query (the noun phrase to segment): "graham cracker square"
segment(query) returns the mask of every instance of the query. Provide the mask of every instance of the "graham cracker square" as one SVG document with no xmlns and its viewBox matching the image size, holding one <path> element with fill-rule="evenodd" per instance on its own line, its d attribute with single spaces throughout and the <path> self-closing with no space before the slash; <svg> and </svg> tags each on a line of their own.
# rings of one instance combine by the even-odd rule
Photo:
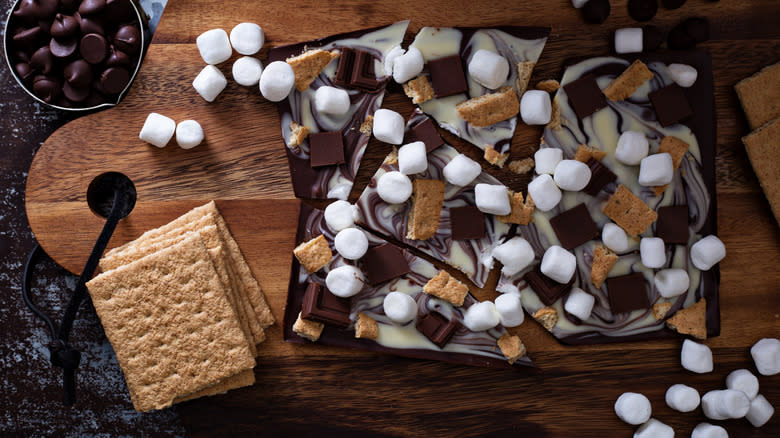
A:
<svg viewBox="0 0 780 438">
<path fill-rule="evenodd" d="M 378 335 L 378 326 L 377 322 L 373 318 L 366 314 L 362 312 L 358 313 L 358 318 L 355 325 L 355 337 L 358 338 L 370 339 L 375 340 Z"/>
<path fill-rule="evenodd" d="M 670 136 L 666 136 L 660 142 L 658 153 L 669 153 L 673 160 L 673 167 L 675 171 L 679 168 L 679 166 L 689 147 L 687 143 L 676 137 Z M 653 190 L 656 196 L 662 194 L 666 189 L 668 185 L 660 186 L 653 187 Z"/>
<path fill-rule="evenodd" d="M 742 138 L 750 161 L 766 197 L 778 222 L 780 222 L 780 162 L 777 155 L 780 151 L 780 117 L 766 124 L 757 130 Z"/>
<path fill-rule="evenodd" d="M 681 334 L 687 334 L 702 340 L 707 338 L 706 315 L 706 299 L 703 298 L 696 303 L 686 308 L 678 310 L 675 314 L 666 321 L 667 326 Z"/>
<path fill-rule="evenodd" d="M 331 61 L 339 56 L 338 52 L 330 52 L 319 49 L 310 50 L 300 55 L 286 59 L 286 61 L 293 69 L 295 76 L 295 88 L 300 92 L 306 90 L 314 80 Z"/>
<path fill-rule="evenodd" d="M 604 94 L 609 100 L 614 101 L 624 100 L 629 97 L 643 84 L 654 76 L 653 74 L 642 61 L 637 59 L 625 70 L 619 76 L 612 80 L 608 86 L 604 90 Z"/>
<path fill-rule="evenodd" d="M 407 97 L 411 98 L 414 104 L 420 104 L 432 99 L 436 96 L 427 76 L 422 75 L 409 81 L 403 85 L 403 89 Z"/>
<path fill-rule="evenodd" d="M 423 289 L 425 293 L 432 295 L 445 300 L 456 306 L 462 306 L 465 298 L 469 291 L 467 286 L 451 276 L 448 272 L 441 270 L 437 275 L 427 282 Z"/>
<path fill-rule="evenodd" d="M 324 235 L 320 235 L 297 246 L 293 251 L 295 256 L 306 270 L 310 273 L 316 272 L 328 264 L 332 258 L 333 254 Z"/>
<path fill-rule="evenodd" d="M 611 269 L 617 262 L 619 258 L 613 251 L 602 245 L 595 245 L 591 270 L 591 282 L 596 288 L 600 288 L 607 277 Z"/>
<path fill-rule="evenodd" d="M 645 231 L 657 218 L 657 213 L 650 208 L 639 198 L 623 185 L 619 185 L 618 189 L 610 198 L 607 203 L 603 208 L 603 213 L 626 231 L 629 235 L 634 236 L 638 235 Z"/>
<path fill-rule="evenodd" d="M 513 87 L 502 87 L 497 92 L 487 94 L 469 99 L 456 105 L 456 109 L 459 116 L 473 126 L 480 127 L 489 126 L 512 117 L 518 114 L 520 110 L 520 103 Z"/>
<path fill-rule="evenodd" d="M 505 223 L 511 223 L 523 225 L 528 225 L 533 219 L 533 213 L 535 209 L 535 205 L 530 195 L 526 196 L 525 199 L 521 192 L 510 194 L 510 203 L 511 209 L 510 214 L 496 216 L 497 219 Z"/>
<path fill-rule="evenodd" d="M 292 328 L 294 333 L 305 339 L 315 342 L 318 340 L 321 335 L 325 324 L 301 318 L 300 312 Z"/>
<path fill-rule="evenodd" d="M 432 180 L 416 178 L 413 182 L 413 187 L 412 204 L 408 213 L 407 226 L 407 234 L 407 239 L 424 240 L 434 236 L 438 228 L 442 207 L 443 207 L 445 183 L 440 180 Z"/>
<path fill-rule="evenodd" d="M 506 333 L 498 339 L 497 344 L 500 350 L 510 364 L 513 364 L 518 359 L 526 354 L 526 348 L 518 336 Z"/>
<path fill-rule="evenodd" d="M 755 74 L 739 82 L 734 86 L 745 113 L 751 129 L 757 129 L 766 123 L 780 116 L 780 62 L 766 67 Z"/>
</svg>

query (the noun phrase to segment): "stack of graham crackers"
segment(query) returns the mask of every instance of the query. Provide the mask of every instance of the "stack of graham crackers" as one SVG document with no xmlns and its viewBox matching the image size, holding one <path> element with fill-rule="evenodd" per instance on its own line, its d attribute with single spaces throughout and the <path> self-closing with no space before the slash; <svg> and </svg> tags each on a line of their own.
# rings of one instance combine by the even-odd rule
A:
<svg viewBox="0 0 780 438">
<path fill-rule="evenodd" d="M 275 321 L 259 285 L 214 203 L 210 202 L 189 212 L 168 224 L 145 233 L 137 239 L 107 252 L 99 263 L 102 273 L 87 283 L 92 300 L 123 371 L 135 410 L 142 411 L 164 408 L 176 403 L 253 384 L 257 345 L 265 340 L 264 330 Z"/>
</svg>

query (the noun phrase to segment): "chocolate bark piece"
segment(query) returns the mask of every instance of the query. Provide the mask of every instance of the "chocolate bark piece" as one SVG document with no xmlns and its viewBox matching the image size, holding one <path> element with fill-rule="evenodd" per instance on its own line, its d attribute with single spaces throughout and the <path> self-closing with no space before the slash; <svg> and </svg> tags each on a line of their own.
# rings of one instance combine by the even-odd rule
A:
<svg viewBox="0 0 780 438">
<path fill-rule="evenodd" d="M 655 225 L 656 231 L 656 236 L 662 238 L 665 243 L 687 245 L 689 237 L 688 205 L 680 205 L 678 206 L 672 206 L 660 207 L 658 210 L 658 218 Z"/>
<path fill-rule="evenodd" d="M 343 140 L 340 130 L 333 132 L 314 133 L 309 135 L 309 140 L 311 159 L 311 167 L 331 166 L 332 165 L 342 164 L 345 162 L 344 155 L 344 149 Z"/>
<path fill-rule="evenodd" d="M 585 204 L 582 203 L 550 219 L 550 223 L 558 238 L 564 248 L 570 250 L 599 236 L 599 229 L 593 220 L 589 211 Z"/>
<path fill-rule="evenodd" d="M 588 75 L 563 86 L 570 103 L 580 121 L 608 105 L 606 98 L 597 84 L 594 76 Z"/>
<path fill-rule="evenodd" d="M 404 251 L 392 244 L 386 243 L 369 249 L 361 259 L 369 284 L 375 286 L 386 281 L 390 280 L 410 272 L 409 264 L 404 255 Z"/>
<path fill-rule="evenodd" d="M 442 349 L 451 339 L 460 326 L 460 323 L 454 320 L 449 320 L 438 312 L 430 312 L 419 317 L 416 324 L 416 328 L 435 344 Z"/>
<path fill-rule="evenodd" d="M 485 236 L 485 219 L 484 214 L 475 206 L 465 206 L 450 208 L 450 223 L 452 231 L 452 237 L 454 240 L 479 239 Z"/>
<path fill-rule="evenodd" d="M 428 67 L 431 77 L 432 87 L 437 98 L 447 97 L 452 95 L 466 92 L 468 87 L 461 59 L 459 55 L 453 55 L 428 61 Z"/>
<path fill-rule="evenodd" d="M 648 96 L 655 110 L 658 121 L 664 127 L 668 126 L 683 120 L 693 115 L 693 111 L 685 94 L 685 90 L 677 85 L 673 84 L 652 92 Z"/>
<path fill-rule="evenodd" d="M 404 141 L 405 144 L 417 141 L 421 141 L 425 144 L 427 152 L 430 152 L 444 144 L 444 141 L 438 132 L 431 118 L 425 117 L 422 121 L 417 123 L 411 127 L 411 129 L 406 131 Z"/>
<path fill-rule="evenodd" d="M 572 282 L 565 284 L 558 283 L 541 273 L 539 265 L 537 267 L 527 273 L 523 278 L 544 304 L 550 306 L 555 302 L 566 292 L 571 288 Z"/>
<path fill-rule="evenodd" d="M 301 318 L 341 327 L 348 327 L 351 323 L 350 316 L 350 299 L 338 297 L 333 294 L 325 287 L 317 283 L 311 282 L 308 286 L 304 295 L 301 311 Z"/>
<path fill-rule="evenodd" d="M 636 272 L 625 275 L 606 279 L 607 291 L 609 296 L 610 306 L 613 314 L 626 313 L 634 310 L 647 309 L 650 305 L 647 295 L 646 288 L 646 282 L 643 274 Z"/>
<path fill-rule="evenodd" d="M 617 175 L 614 173 L 600 161 L 593 158 L 589 158 L 586 163 L 591 171 L 591 178 L 587 186 L 582 190 L 586 193 L 592 196 L 596 196 L 605 186 L 617 180 Z"/>
<path fill-rule="evenodd" d="M 611 11 L 609 0 L 588 0 L 580 10 L 585 21 L 592 24 L 601 24 L 607 19 Z"/>
<path fill-rule="evenodd" d="M 658 6 L 658 0 L 628 0 L 628 10 L 629 14 L 634 20 L 642 22 L 644 21 L 648 21 L 654 17 L 657 12 Z"/>
</svg>

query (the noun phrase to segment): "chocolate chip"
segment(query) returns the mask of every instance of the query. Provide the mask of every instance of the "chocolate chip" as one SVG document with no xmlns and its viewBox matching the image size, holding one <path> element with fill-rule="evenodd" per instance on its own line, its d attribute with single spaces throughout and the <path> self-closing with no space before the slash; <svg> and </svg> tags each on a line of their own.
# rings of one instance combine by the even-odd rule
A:
<svg viewBox="0 0 780 438">
<path fill-rule="evenodd" d="M 658 217 L 655 223 L 656 236 L 662 238 L 665 243 L 687 245 L 689 237 L 688 205 L 682 205 L 680 206 L 674 206 L 660 207 L 658 210 Z"/>
<path fill-rule="evenodd" d="M 51 27 L 53 23 L 53 19 L 51 20 L 38 20 L 38 25 L 41 30 L 41 32 L 47 35 L 50 35 L 51 31 Z"/>
<path fill-rule="evenodd" d="M 78 8 L 78 12 L 82 15 L 93 15 L 102 12 L 105 8 L 106 4 L 106 0 L 83 0 Z"/>
<path fill-rule="evenodd" d="M 81 40 L 79 50 L 82 58 L 87 62 L 91 64 L 99 64 L 105 59 L 108 53 L 108 44 L 106 40 L 102 35 L 96 33 L 92 33 L 83 36 Z"/>
<path fill-rule="evenodd" d="M 691 17 L 682 22 L 682 26 L 684 27 L 685 31 L 697 44 L 708 40 L 710 35 L 709 24 L 708 19 L 701 17 Z"/>
<path fill-rule="evenodd" d="M 23 49 L 27 50 L 35 48 L 39 45 L 43 35 L 39 26 L 35 26 L 35 27 L 28 29 L 23 30 L 13 35 L 12 40 L 15 46 Z"/>
<path fill-rule="evenodd" d="M 37 3 L 38 7 L 36 11 L 36 17 L 40 20 L 49 20 L 53 18 L 56 13 L 57 9 L 59 5 L 59 0 L 36 0 L 35 3 Z"/>
<path fill-rule="evenodd" d="M 72 10 L 76 8 L 80 3 L 81 0 L 60 0 L 59 2 L 61 10 Z"/>
<path fill-rule="evenodd" d="M 38 9 L 39 7 L 36 0 L 23 0 L 19 3 L 19 7 L 14 11 L 12 15 L 17 18 L 27 23 L 31 23 L 37 21 Z"/>
<path fill-rule="evenodd" d="M 83 102 L 89 95 L 91 91 L 89 87 L 83 88 L 79 88 L 75 86 L 68 82 L 64 82 L 62 89 L 64 96 L 70 101 L 76 103 Z"/>
<path fill-rule="evenodd" d="M 109 50 L 109 54 L 106 60 L 106 66 L 130 66 L 130 57 L 125 53 L 119 50 L 114 46 L 110 44 Z"/>
<path fill-rule="evenodd" d="M 137 18 L 129 0 L 106 0 L 105 16 L 111 21 L 116 22 L 126 22 L 131 21 Z"/>
<path fill-rule="evenodd" d="M 53 103 L 60 97 L 62 90 L 62 86 L 57 78 L 51 76 L 37 75 L 33 81 L 33 93 L 47 103 Z"/>
<path fill-rule="evenodd" d="M 53 68 L 55 59 L 51 52 L 50 48 L 47 46 L 43 46 L 34 52 L 30 60 L 30 66 L 32 67 L 42 74 L 47 75 L 51 73 Z"/>
<path fill-rule="evenodd" d="M 628 13 L 634 20 L 642 22 L 644 21 L 648 21 L 656 15 L 658 8 L 658 4 L 657 0 L 628 0 Z"/>
<path fill-rule="evenodd" d="M 428 61 L 428 67 L 434 92 L 437 98 L 445 97 L 466 92 L 468 88 L 460 56 L 456 55 L 446 57 Z"/>
<path fill-rule="evenodd" d="M 599 161 L 591 157 L 586 163 L 591 171 L 591 178 L 587 186 L 582 190 L 586 193 L 592 196 L 597 196 L 600 191 L 608 184 L 617 180 L 617 175 Z"/>
<path fill-rule="evenodd" d="M 691 116 L 693 112 L 683 89 L 675 84 L 673 84 L 650 93 L 648 96 L 655 110 L 658 121 L 664 127 L 674 124 Z"/>
<path fill-rule="evenodd" d="M 373 287 L 379 284 L 410 272 L 410 268 L 403 250 L 389 243 L 386 243 L 369 249 L 361 260 L 366 273 L 367 279 Z"/>
<path fill-rule="evenodd" d="M 75 55 L 77 51 L 78 45 L 78 40 L 74 38 L 61 41 L 53 38 L 49 45 L 51 52 L 54 56 L 61 59 L 65 59 Z"/>
<path fill-rule="evenodd" d="M 610 4 L 608 0 L 588 0 L 582 8 L 580 9 L 583 17 L 586 22 L 594 24 L 600 24 L 604 22 L 610 14 L 611 8 Z"/>
<path fill-rule="evenodd" d="M 80 30 L 79 21 L 74 17 L 69 15 L 57 14 L 51 25 L 50 32 L 52 37 L 60 39 L 66 39 L 77 34 Z"/>
<path fill-rule="evenodd" d="M 611 310 L 613 314 L 626 313 L 633 311 L 633 310 L 646 309 L 650 306 L 646 290 L 646 282 L 644 276 L 640 273 L 635 272 L 627 275 L 609 278 L 606 281 Z"/>
<path fill-rule="evenodd" d="M 77 12 L 72 16 L 78 21 L 81 33 L 82 34 L 97 33 L 105 36 L 105 31 L 104 27 L 103 22 L 99 17 L 85 17 Z"/>
<path fill-rule="evenodd" d="M 348 327 L 351 322 L 349 317 L 351 309 L 350 304 L 350 299 L 338 297 L 319 284 L 310 282 L 304 295 L 301 312 L 301 317 L 307 319 L 340 327 Z"/>
<path fill-rule="evenodd" d="M 430 118 L 426 117 L 423 121 L 418 123 L 411 128 L 406 134 L 404 141 L 405 144 L 417 141 L 421 141 L 425 143 L 426 151 L 430 152 L 444 144 L 444 141 L 438 132 L 434 124 Z"/>
<path fill-rule="evenodd" d="M 131 55 L 136 54 L 140 47 L 140 42 L 141 38 L 139 29 L 133 25 L 124 25 L 119 28 L 113 40 L 113 44 L 120 50 Z M 372 66 L 373 64 L 373 58 L 372 60 Z"/>
<path fill-rule="evenodd" d="M 35 70 L 31 67 L 29 63 L 25 62 L 20 62 L 15 65 L 14 69 L 17 74 L 22 81 L 22 82 L 29 83 L 32 79 L 35 74 Z"/>
<path fill-rule="evenodd" d="M 682 23 L 669 30 L 670 31 L 667 38 L 667 44 L 670 49 L 679 50 L 684 50 L 693 48 L 696 44 L 695 40 L 687 33 Z"/>
<path fill-rule="evenodd" d="M 594 76 L 589 75 L 569 83 L 563 87 L 567 95 L 571 105 L 580 120 L 607 106 L 606 99 L 598 85 Z"/>
<path fill-rule="evenodd" d="M 660 47 L 664 40 L 664 36 L 662 31 L 659 27 L 652 25 L 647 25 L 643 27 L 643 51 L 655 51 Z"/>
<path fill-rule="evenodd" d="M 531 288 L 545 305 L 550 306 L 561 297 L 564 293 L 570 289 L 573 281 L 566 284 L 559 283 L 542 274 L 538 266 L 536 268 L 528 272 L 523 278 L 524 280 Z"/>
<path fill-rule="evenodd" d="M 465 206 L 461 207 L 449 208 L 450 216 L 450 222 L 452 233 L 452 239 L 456 240 L 479 239 L 485 236 L 485 222 L 484 215 L 477 207 L 471 206 Z"/>
<path fill-rule="evenodd" d="M 312 168 L 326 166 L 341 164 L 345 163 L 343 142 L 343 138 L 340 131 L 314 133 L 309 135 L 310 157 L 311 155 L 310 165 Z"/>
<path fill-rule="evenodd" d="M 89 88 L 93 78 L 91 66 L 85 61 L 80 59 L 75 61 L 74 61 L 66 66 L 63 71 L 65 81 L 74 87 L 90 89 Z"/>
<path fill-rule="evenodd" d="M 667 9 L 676 9 L 681 7 L 686 1 L 687 0 L 662 0 L 662 2 L 663 6 Z"/>
<path fill-rule="evenodd" d="M 561 244 L 565 249 L 570 250 L 599 236 L 599 230 L 584 203 L 580 204 L 550 219 L 550 223 Z"/>
<path fill-rule="evenodd" d="M 100 86 L 103 91 L 108 94 L 117 94 L 124 90 L 130 79 L 130 74 L 127 69 L 120 67 L 109 67 L 100 75 Z"/>
<path fill-rule="evenodd" d="M 461 324 L 455 320 L 449 320 L 438 312 L 433 311 L 419 317 L 416 324 L 416 328 L 432 342 L 442 348 L 449 342 Z"/>
</svg>

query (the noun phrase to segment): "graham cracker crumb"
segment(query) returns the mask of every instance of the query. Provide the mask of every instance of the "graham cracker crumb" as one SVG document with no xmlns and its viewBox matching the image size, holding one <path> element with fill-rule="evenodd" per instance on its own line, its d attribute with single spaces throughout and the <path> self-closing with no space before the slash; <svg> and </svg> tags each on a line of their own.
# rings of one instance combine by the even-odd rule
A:
<svg viewBox="0 0 780 438">
<path fill-rule="evenodd" d="M 523 174 L 528 173 L 533 170 L 535 166 L 535 162 L 533 158 L 528 157 L 523 159 L 510 161 L 508 165 L 509 170 L 517 174 Z"/>
<path fill-rule="evenodd" d="M 288 145 L 288 147 L 292 149 L 301 145 L 308 135 L 309 133 L 309 128 L 299 124 L 292 120 L 289 127 L 290 129 L 290 139 Z"/>
<path fill-rule="evenodd" d="M 551 118 L 550 122 L 545 127 L 554 130 L 558 130 L 562 129 L 562 122 L 561 111 L 560 107 L 557 103 L 557 99 L 554 99 L 552 105 L 552 111 Z"/>
<path fill-rule="evenodd" d="M 398 150 L 394 145 L 391 150 L 388 154 L 383 161 L 383 164 L 393 165 L 398 163 Z"/>
<path fill-rule="evenodd" d="M 619 258 L 613 251 L 602 245 L 596 245 L 594 249 L 594 255 L 591 270 L 591 281 L 596 288 L 600 288 L 607 277 L 609 272 L 616 263 Z"/>
<path fill-rule="evenodd" d="M 378 335 L 378 326 L 377 322 L 373 318 L 362 312 L 358 313 L 358 319 L 355 326 L 355 337 L 375 340 Z"/>
<path fill-rule="evenodd" d="M 300 244 L 294 250 L 294 254 L 299 261 L 309 273 L 313 273 L 319 270 L 328 264 L 333 256 L 327 241 L 323 235 L 320 235 L 315 238 Z"/>
<path fill-rule="evenodd" d="M 372 133 L 373 123 L 373 119 L 374 119 L 373 115 L 368 115 L 360 127 L 359 130 L 362 134 L 369 135 L 373 134 Z"/>
<path fill-rule="evenodd" d="M 673 167 L 676 172 L 683 158 L 689 147 L 687 143 L 676 137 L 670 136 L 666 136 L 661 141 L 659 148 L 658 153 L 669 153 L 673 160 Z M 653 190 L 656 196 L 662 194 L 666 189 L 668 185 L 659 186 L 653 187 Z"/>
<path fill-rule="evenodd" d="M 453 277 L 447 271 L 440 270 L 438 274 L 426 283 L 422 290 L 426 293 L 445 300 L 456 306 L 462 306 L 465 298 L 469 291 L 467 286 Z"/>
<path fill-rule="evenodd" d="M 413 186 L 412 205 L 408 213 L 407 230 L 406 239 L 424 240 L 434 236 L 438 228 L 440 215 L 444 200 L 445 183 L 440 180 L 429 180 L 416 178 L 413 182 Z"/>
<path fill-rule="evenodd" d="M 293 332 L 305 339 L 315 342 L 318 340 L 321 335 L 325 324 L 309 320 L 303 319 L 300 312 L 293 326 Z"/>
<path fill-rule="evenodd" d="M 590 158 L 594 158 L 595 160 L 599 161 L 604 158 L 607 154 L 606 152 L 590 146 L 582 144 L 580 144 L 575 154 L 574 159 L 581 162 L 586 163 Z"/>
<path fill-rule="evenodd" d="M 421 75 L 414 79 L 409 81 L 403 85 L 403 89 L 407 97 L 411 98 L 414 104 L 420 104 L 432 99 L 435 97 L 434 91 L 426 75 Z"/>
<path fill-rule="evenodd" d="M 533 219 L 533 214 L 535 206 L 533 201 L 529 195 L 524 198 L 522 192 L 512 193 L 510 191 L 510 200 L 511 210 L 510 215 L 496 216 L 499 220 L 505 223 L 511 223 L 523 225 L 528 225 Z"/>
<path fill-rule="evenodd" d="M 666 322 L 667 326 L 681 334 L 686 334 L 702 340 L 707 338 L 706 317 L 706 299 L 703 298 L 690 307 L 679 310 L 670 318 Z"/>
<path fill-rule="evenodd" d="M 517 95 L 512 87 L 502 87 L 496 92 L 476 97 L 460 103 L 456 105 L 456 109 L 460 117 L 473 126 L 478 127 L 482 127 L 489 126 L 517 115 L 520 109 L 520 105 Z"/>
<path fill-rule="evenodd" d="M 551 93 L 556 91 L 560 88 L 560 84 L 557 80 L 553 79 L 549 79 L 540 81 L 536 85 L 536 89 L 544 91 Z"/>
<path fill-rule="evenodd" d="M 671 307 L 671 302 L 666 302 L 660 301 L 653 305 L 653 313 L 656 320 L 664 319 Z"/>
<path fill-rule="evenodd" d="M 518 359 L 526 354 L 526 348 L 518 336 L 506 333 L 498 339 L 497 344 L 502 353 L 507 359 L 510 364 L 512 364 Z"/>
<path fill-rule="evenodd" d="M 618 189 L 610 198 L 607 203 L 603 208 L 603 213 L 624 229 L 629 235 L 634 236 L 638 235 L 645 231 L 657 218 L 657 213 L 650 208 L 639 198 L 623 185 L 619 185 Z"/>
<path fill-rule="evenodd" d="M 483 158 L 488 162 L 502 169 L 504 165 L 509 156 L 509 153 L 500 153 L 490 145 L 487 145 L 484 150 Z"/>
<path fill-rule="evenodd" d="M 556 309 L 552 307 L 543 307 L 534 313 L 532 317 L 543 326 L 546 330 L 550 331 L 554 328 L 557 323 L 559 318 L 558 313 Z"/>
<path fill-rule="evenodd" d="M 310 50 L 300 55 L 286 59 L 286 61 L 293 69 L 295 76 L 295 87 L 300 92 L 306 90 L 313 81 L 331 61 L 339 56 L 338 52 L 334 51 L 330 52 L 319 49 Z"/>
<path fill-rule="evenodd" d="M 780 116 L 780 62 L 764 68 L 757 73 L 747 78 L 742 80 L 735 85 L 735 89 L 743 108 L 750 126 L 754 130 L 775 119 Z"/>
<path fill-rule="evenodd" d="M 624 71 L 619 76 L 612 80 L 608 86 L 604 90 L 604 95 L 612 101 L 618 101 L 623 100 L 629 97 L 644 83 L 653 77 L 653 74 L 642 61 L 637 59 Z"/>
<path fill-rule="evenodd" d="M 530 61 L 523 61 L 516 64 L 517 73 L 517 77 L 515 85 L 515 89 L 517 93 L 517 96 L 522 96 L 526 90 L 536 62 Z"/>
<path fill-rule="evenodd" d="M 777 157 L 780 146 L 780 117 L 766 124 L 757 130 L 742 138 L 750 161 L 766 197 L 769 201 L 776 220 L 780 223 L 780 162 Z"/>
</svg>

